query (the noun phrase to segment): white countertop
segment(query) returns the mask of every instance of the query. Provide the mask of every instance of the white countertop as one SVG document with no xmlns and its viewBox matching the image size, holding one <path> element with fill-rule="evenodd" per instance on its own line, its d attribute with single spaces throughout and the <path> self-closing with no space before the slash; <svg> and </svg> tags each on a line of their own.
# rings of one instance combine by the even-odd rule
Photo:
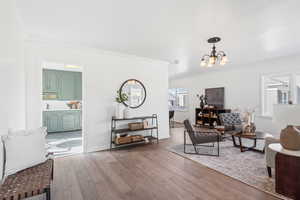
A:
<svg viewBox="0 0 300 200">
<path fill-rule="evenodd" d="M 296 151 L 284 149 L 280 143 L 272 143 L 274 144 L 270 144 L 268 147 L 272 150 L 276 152 L 277 152 L 288 155 L 298 157 L 300 157 L 300 151 Z"/>
<path fill-rule="evenodd" d="M 81 111 L 81 109 L 46 109 L 42 111 L 50 111 L 48 112 L 55 111 Z"/>
</svg>

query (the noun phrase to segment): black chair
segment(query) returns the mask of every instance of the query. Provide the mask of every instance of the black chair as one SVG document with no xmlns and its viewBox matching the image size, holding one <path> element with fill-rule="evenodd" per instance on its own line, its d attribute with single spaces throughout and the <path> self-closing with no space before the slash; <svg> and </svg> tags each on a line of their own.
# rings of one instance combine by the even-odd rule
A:
<svg viewBox="0 0 300 200">
<path fill-rule="evenodd" d="M 174 121 L 172 124 L 172 120 L 174 120 L 174 116 L 175 112 L 173 109 L 173 111 L 169 111 L 169 125 L 171 129 L 173 127 L 174 128 Z M 173 124 L 173 126 L 171 125 Z"/>
<path fill-rule="evenodd" d="M 221 137 L 217 132 L 213 131 L 195 131 L 191 124 L 189 120 L 185 120 L 184 123 L 185 128 L 184 135 L 184 153 L 189 154 L 205 155 L 210 156 L 219 156 L 219 143 L 221 139 Z M 217 144 L 217 154 L 200 153 L 198 150 L 198 147 L 202 146 L 203 147 L 210 147 L 214 148 L 215 144 L 216 142 Z M 187 132 L 189 136 L 195 151 L 195 153 L 190 152 L 186 152 L 186 142 L 186 132 Z M 213 145 L 204 145 L 202 144 L 213 143 Z"/>
</svg>

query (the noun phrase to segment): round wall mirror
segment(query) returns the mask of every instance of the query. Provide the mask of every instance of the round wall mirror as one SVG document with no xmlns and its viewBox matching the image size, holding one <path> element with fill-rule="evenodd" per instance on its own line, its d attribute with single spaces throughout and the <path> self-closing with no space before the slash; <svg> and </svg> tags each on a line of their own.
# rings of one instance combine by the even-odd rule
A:
<svg viewBox="0 0 300 200">
<path fill-rule="evenodd" d="M 128 98 L 127 101 L 124 101 L 123 104 L 128 107 L 133 108 L 137 108 L 141 106 L 145 102 L 146 96 L 146 90 L 144 85 L 139 81 L 135 79 L 129 79 L 123 83 L 119 91 L 120 94 L 119 94 L 121 97 L 121 94 L 126 94 Z"/>
</svg>

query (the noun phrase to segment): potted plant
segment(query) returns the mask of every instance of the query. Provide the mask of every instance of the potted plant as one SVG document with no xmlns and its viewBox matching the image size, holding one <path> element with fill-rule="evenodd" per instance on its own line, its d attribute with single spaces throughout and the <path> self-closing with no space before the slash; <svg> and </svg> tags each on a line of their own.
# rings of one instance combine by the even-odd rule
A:
<svg viewBox="0 0 300 200">
<path fill-rule="evenodd" d="M 125 93 L 120 93 L 119 89 L 117 92 L 117 95 L 115 99 L 116 103 L 117 103 L 115 113 L 115 117 L 118 118 L 125 118 L 125 109 L 126 109 L 123 103 L 124 102 L 128 100 L 128 95 Z"/>
<path fill-rule="evenodd" d="M 203 111 L 204 106 L 207 105 L 207 96 L 202 94 L 202 95 L 197 94 L 197 97 L 200 101 L 200 107 Z"/>
</svg>

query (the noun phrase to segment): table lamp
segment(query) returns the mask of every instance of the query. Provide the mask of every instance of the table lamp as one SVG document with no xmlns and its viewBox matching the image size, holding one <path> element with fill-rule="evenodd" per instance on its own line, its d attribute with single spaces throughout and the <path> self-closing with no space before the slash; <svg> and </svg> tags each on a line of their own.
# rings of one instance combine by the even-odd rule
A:
<svg viewBox="0 0 300 200">
<path fill-rule="evenodd" d="M 290 150 L 300 150 L 300 105 L 279 104 L 275 105 L 274 104 L 273 117 L 273 122 L 277 123 L 282 129 L 280 136 L 280 142 L 283 147 L 284 148 Z"/>
</svg>

